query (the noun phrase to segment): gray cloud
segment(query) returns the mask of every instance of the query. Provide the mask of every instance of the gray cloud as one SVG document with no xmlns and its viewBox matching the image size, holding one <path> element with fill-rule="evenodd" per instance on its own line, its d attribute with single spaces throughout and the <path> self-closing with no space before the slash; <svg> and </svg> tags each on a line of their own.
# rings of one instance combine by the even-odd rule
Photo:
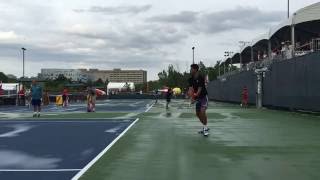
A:
<svg viewBox="0 0 320 180">
<path fill-rule="evenodd" d="M 133 3 L 141 3 L 140 1 L 130 2 L 134 5 L 123 6 L 118 3 L 94 0 L 89 2 L 73 0 L 64 3 L 63 7 L 54 1 L 45 3 L 39 0 L 28 2 L 22 2 L 18 0 L 0 2 L 3 11 L 0 12 L 2 18 L 0 22 L 1 32 L 14 32 L 16 38 L 0 42 L 0 69 L 9 73 L 21 73 L 15 66 L 20 66 L 21 60 L 21 46 L 28 48 L 26 53 L 27 63 L 30 67 L 26 71 L 34 74 L 40 71 L 40 67 L 56 68 L 75 67 L 108 69 L 118 67 L 130 69 L 135 68 L 142 68 L 152 71 L 148 74 L 155 74 L 168 64 L 183 63 L 191 59 L 190 47 L 194 45 L 198 47 L 197 58 L 209 59 L 213 61 L 218 58 L 225 48 L 238 48 L 236 43 L 239 36 L 251 39 L 255 34 L 262 33 L 272 24 L 280 21 L 286 13 L 269 10 L 273 8 L 260 9 L 249 7 L 240 7 L 222 10 L 230 5 L 213 9 L 205 3 L 198 3 L 206 6 L 191 7 L 191 4 L 181 1 L 181 6 L 165 9 L 157 3 L 150 5 L 141 6 Z M 195 9 L 209 9 L 206 11 L 195 11 Z M 83 9 L 75 9 L 75 4 Z M 170 1 L 161 3 L 170 5 Z M 225 45 L 221 42 L 231 42 Z M 144 1 L 147 5 L 149 2 Z"/>
<path fill-rule="evenodd" d="M 184 24 L 193 23 L 197 21 L 198 21 L 198 17 L 199 13 L 197 12 L 187 11 L 183 11 L 178 14 L 167 15 L 155 16 L 148 19 L 146 19 L 150 22 L 154 22 L 171 23 L 179 23 Z"/>
<path fill-rule="evenodd" d="M 156 16 L 146 19 L 150 22 L 161 23 L 167 23 L 171 24 L 184 25 L 186 29 L 194 33 L 205 33 L 212 34 L 229 31 L 236 29 L 243 29 L 247 30 L 249 29 L 266 28 L 281 21 L 285 13 L 281 11 L 263 11 L 257 8 L 247 7 L 238 7 L 234 9 L 216 12 L 206 13 L 186 11 L 177 14 Z"/>
<path fill-rule="evenodd" d="M 238 8 L 231 10 L 224 11 L 211 13 L 203 15 L 199 23 L 200 29 L 207 33 L 217 33 L 225 31 L 228 31 L 236 29 L 246 29 L 244 30 L 261 28 L 262 27 L 267 29 L 270 25 L 278 23 L 283 19 L 284 12 L 276 11 L 262 11 L 256 8 L 246 7 L 238 7 Z"/>
<path fill-rule="evenodd" d="M 93 49 L 97 51 L 92 53 L 70 52 L 66 51 L 63 47 L 45 48 L 32 45 L 27 45 L 26 59 L 28 64 L 36 64 L 41 65 L 46 64 L 57 63 L 59 67 L 63 66 L 68 67 L 74 67 L 79 63 L 83 66 L 87 67 L 104 69 L 117 68 L 121 67 L 124 68 L 150 68 L 162 66 L 168 62 L 166 57 L 168 53 L 160 48 L 162 45 L 166 45 L 166 43 L 175 43 L 175 39 L 171 39 L 163 34 L 150 39 L 148 39 L 148 35 L 137 34 L 133 33 L 124 36 L 125 32 L 111 39 L 105 39 L 108 43 L 104 46 L 96 49 L 89 43 L 94 41 L 94 38 L 107 38 L 110 36 L 84 34 L 82 38 L 80 38 L 82 35 L 76 35 L 79 39 L 82 39 L 83 43 L 75 46 Z M 20 44 L 0 44 L 0 54 L 4 57 L 12 57 L 19 61 L 22 57 Z M 84 37 L 88 38 L 87 40 L 83 40 Z M 177 37 L 177 41 L 182 38 Z"/>
<path fill-rule="evenodd" d="M 45 48 L 32 45 L 28 44 L 30 45 L 27 45 L 26 58 L 29 62 L 42 63 L 49 62 L 66 63 L 79 62 L 79 60 L 94 58 L 96 57 L 96 56 L 85 53 L 77 53 L 65 52 L 64 49 L 52 48 Z M 9 44 L 4 44 L 0 43 L 0 53 L 2 57 L 14 57 L 17 59 L 23 58 L 22 57 L 21 49 L 22 45 L 13 43 Z"/>
<path fill-rule="evenodd" d="M 80 13 L 87 12 L 95 13 L 112 14 L 138 14 L 149 10 L 153 7 L 150 5 L 145 5 L 143 6 L 119 6 L 115 7 L 97 6 L 92 6 L 91 8 L 87 9 L 74 9 L 74 12 Z"/>
<path fill-rule="evenodd" d="M 188 37 L 187 33 L 179 31 L 177 28 L 170 26 L 166 26 L 150 24 L 146 24 L 142 25 L 138 25 L 133 27 L 124 27 L 119 30 L 114 31 L 109 29 L 99 33 L 95 32 L 68 32 L 70 35 L 77 36 L 81 38 L 85 38 L 93 40 L 98 39 L 106 41 L 106 47 L 113 48 L 126 49 L 130 48 L 131 49 L 139 49 L 144 51 L 151 48 L 159 48 L 163 46 L 175 44 L 180 43 Z"/>
</svg>

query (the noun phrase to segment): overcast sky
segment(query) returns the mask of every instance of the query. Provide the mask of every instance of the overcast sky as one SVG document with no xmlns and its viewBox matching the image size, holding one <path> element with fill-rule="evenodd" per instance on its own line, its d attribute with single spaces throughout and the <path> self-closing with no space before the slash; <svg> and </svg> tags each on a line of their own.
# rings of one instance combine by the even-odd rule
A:
<svg viewBox="0 0 320 180">
<path fill-rule="evenodd" d="M 148 80 L 157 79 L 157 73 L 171 64 L 175 66 L 181 71 L 186 71 L 192 61 L 192 46 L 196 46 L 196 61 L 204 61 L 206 65 L 214 65 L 216 61 L 222 59 L 225 50 L 235 51 L 239 50 L 238 40 L 249 41 L 266 32 L 268 28 L 279 23 L 286 18 L 286 6 L 287 0 L 205 0 L 197 1 L 175 0 L 92 0 L 88 1 L 78 0 L 14 0 L 6 1 L 2 0 L 0 6 L 0 71 L 18 76 L 22 76 L 22 58 L 21 47 L 26 47 L 26 75 L 33 76 L 40 72 L 40 68 L 88 68 L 111 69 L 115 68 L 130 69 L 143 69 L 148 71 Z M 313 0 L 291 0 L 291 12 L 319 1 Z"/>
</svg>

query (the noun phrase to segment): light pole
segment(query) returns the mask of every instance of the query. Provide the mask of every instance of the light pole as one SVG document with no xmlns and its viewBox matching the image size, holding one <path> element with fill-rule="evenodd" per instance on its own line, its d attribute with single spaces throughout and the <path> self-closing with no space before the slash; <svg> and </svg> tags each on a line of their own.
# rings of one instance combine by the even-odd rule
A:
<svg viewBox="0 0 320 180">
<path fill-rule="evenodd" d="M 223 71 L 224 69 L 224 74 L 226 73 L 226 69 L 225 66 L 227 58 L 227 55 L 225 53 L 224 58 L 225 56 L 224 61 L 224 66 L 223 69 L 224 67 Z"/>
<path fill-rule="evenodd" d="M 23 55 L 23 79 L 25 76 L 25 52 L 27 49 L 23 47 L 20 49 L 22 49 Z"/>
<path fill-rule="evenodd" d="M 192 47 L 193 55 L 193 64 L 195 64 L 194 57 L 194 53 L 195 47 Z"/>
<path fill-rule="evenodd" d="M 218 72 L 219 78 L 221 76 L 220 73 L 220 69 L 221 61 L 218 61 Z"/>
<path fill-rule="evenodd" d="M 288 12 L 287 16 L 289 20 L 290 14 L 290 0 L 288 0 L 287 7 L 287 14 Z"/>
</svg>

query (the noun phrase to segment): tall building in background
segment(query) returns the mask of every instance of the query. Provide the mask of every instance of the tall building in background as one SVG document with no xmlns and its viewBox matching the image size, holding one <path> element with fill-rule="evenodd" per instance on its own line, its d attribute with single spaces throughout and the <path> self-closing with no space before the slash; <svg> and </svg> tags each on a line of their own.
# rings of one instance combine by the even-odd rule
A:
<svg viewBox="0 0 320 180">
<path fill-rule="evenodd" d="M 89 80 L 96 81 L 100 79 L 104 81 L 108 80 L 110 82 L 132 82 L 136 84 L 140 84 L 148 82 L 147 81 L 147 71 L 143 70 L 126 70 L 116 69 L 110 70 L 88 69 L 90 70 L 84 69 L 41 69 L 41 73 L 38 75 L 42 78 L 47 79 L 56 79 L 59 75 L 63 75 L 68 78 L 73 80 L 74 81 L 85 81 Z"/>
<path fill-rule="evenodd" d="M 81 69 L 82 72 L 86 74 L 89 78 L 90 79 L 94 81 L 101 79 L 104 81 L 108 80 L 110 82 L 132 82 L 136 84 L 140 84 L 148 82 L 147 81 L 147 71 L 141 70 L 125 70 L 117 69 L 109 70 L 105 70 L 91 69 L 87 70 Z"/>
</svg>

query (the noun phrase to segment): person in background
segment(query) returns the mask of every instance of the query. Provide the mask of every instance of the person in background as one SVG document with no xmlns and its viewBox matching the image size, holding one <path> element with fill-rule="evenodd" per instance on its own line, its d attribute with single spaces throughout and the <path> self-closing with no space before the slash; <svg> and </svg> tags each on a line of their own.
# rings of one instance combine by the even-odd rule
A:
<svg viewBox="0 0 320 180">
<path fill-rule="evenodd" d="M 50 104 L 50 100 L 48 91 L 46 89 L 45 92 L 43 96 L 43 104 L 44 106 L 48 106 Z"/>
<path fill-rule="evenodd" d="M 68 95 L 68 89 L 66 88 L 65 87 L 62 94 L 63 106 L 63 107 L 67 107 L 68 105 L 69 98 Z"/>
<path fill-rule="evenodd" d="M 172 89 L 170 88 L 168 88 L 168 90 L 166 94 L 166 109 L 169 109 L 169 104 L 170 104 L 173 93 Z"/>
<path fill-rule="evenodd" d="M 27 105 L 29 109 L 31 106 L 31 90 L 30 89 L 26 89 L 25 93 L 26 105 L 26 107 Z"/>
<path fill-rule="evenodd" d="M 267 58 L 268 56 L 266 51 L 264 51 L 263 54 L 263 60 Z"/>
<path fill-rule="evenodd" d="M 246 86 L 245 85 L 242 91 L 242 98 L 241 107 L 247 108 L 248 106 L 248 90 Z"/>
<path fill-rule="evenodd" d="M 18 93 L 19 97 L 19 105 L 21 106 L 25 106 L 25 90 L 23 86 Z"/>
<path fill-rule="evenodd" d="M 88 95 L 87 96 L 87 107 L 88 105 L 87 111 L 90 112 L 95 112 L 96 98 L 96 88 L 92 86 L 89 86 L 87 90 Z"/>
<path fill-rule="evenodd" d="M 155 101 L 156 99 L 155 104 L 157 104 L 159 96 L 159 94 L 158 96 L 159 90 L 157 88 L 155 91 Z"/>
<path fill-rule="evenodd" d="M 34 112 L 33 117 L 40 117 L 41 108 L 42 94 L 42 87 L 35 81 L 37 80 L 33 80 L 32 82 L 31 91 L 31 98 L 32 98 L 31 102 L 34 108 Z"/>
</svg>

